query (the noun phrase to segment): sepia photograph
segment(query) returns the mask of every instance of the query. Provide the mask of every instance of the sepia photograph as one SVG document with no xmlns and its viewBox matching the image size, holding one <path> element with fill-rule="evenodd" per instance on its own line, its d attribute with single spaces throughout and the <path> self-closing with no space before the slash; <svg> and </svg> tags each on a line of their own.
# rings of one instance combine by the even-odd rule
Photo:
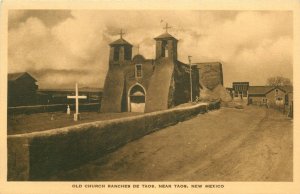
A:
<svg viewBox="0 0 300 194">
<path fill-rule="evenodd" d="M 5 147 L 6 183 L 66 183 L 74 189 L 87 188 L 133 189 L 143 182 L 139 187 L 146 189 L 194 189 L 198 192 L 200 188 L 222 189 L 226 182 L 263 183 L 295 183 L 295 107 L 294 103 L 296 87 L 294 49 L 295 39 L 294 10 L 260 9 L 255 10 L 235 9 L 160 9 L 93 9 L 65 8 L 27 8 L 7 9 L 6 55 L 5 96 L 6 128 L 3 132 L 6 143 Z M 137 186 L 127 184 L 133 181 Z"/>
</svg>

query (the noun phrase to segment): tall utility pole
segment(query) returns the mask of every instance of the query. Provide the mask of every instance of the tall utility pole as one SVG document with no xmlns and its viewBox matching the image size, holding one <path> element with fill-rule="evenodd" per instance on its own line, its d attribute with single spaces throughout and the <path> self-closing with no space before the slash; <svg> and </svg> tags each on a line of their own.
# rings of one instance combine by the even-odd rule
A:
<svg viewBox="0 0 300 194">
<path fill-rule="evenodd" d="M 189 63 L 190 69 L 190 101 L 193 102 L 193 98 L 192 83 L 192 74 L 191 61 L 191 57 L 193 56 L 188 56 Z"/>
</svg>

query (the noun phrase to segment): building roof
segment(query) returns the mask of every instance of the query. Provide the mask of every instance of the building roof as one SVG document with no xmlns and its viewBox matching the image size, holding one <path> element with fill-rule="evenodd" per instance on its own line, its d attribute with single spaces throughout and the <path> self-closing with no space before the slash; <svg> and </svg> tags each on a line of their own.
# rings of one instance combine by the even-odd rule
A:
<svg viewBox="0 0 300 194">
<path fill-rule="evenodd" d="M 193 63 L 192 66 L 194 66 L 198 69 L 202 69 L 205 68 L 203 69 L 210 67 L 219 67 L 217 68 L 221 67 L 222 69 L 222 63 L 218 62 L 203 62 L 201 63 Z"/>
<path fill-rule="evenodd" d="M 248 90 L 248 94 L 266 94 L 266 93 L 274 88 L 274 86 L 249 86 Z"/>
<path fill-rule="evenodd" d="M 38 81 L 28 73 L 26 72 L 19 72 L 17 73 L 9 73 L 8 76 L 8 81 L 15 81 L 23 76 L 27 76 L 34 80 L 34 81 Z"/>
<path fill-rule="evenodd" d="M 249 86 L 248 91 L 249 94 L 266 94 L 274 90 L 275 89 L 279 89 L 286 93 L 290 93 L 293 92 L 293 86 Z"/>
<path fill-rule="evenodd" d="M 291 86 L 272 86 L 274 87 L 265 93 L 268 93 L 274 90 L 274 89 L 278 89 L 281 90 L 286 93 L 292 93 L 293 91 L 293 87 Z"/>
<path fill-rule="evenodd" d="M 193 65 L 195 65 L 199 68 L 200 68 L 206 65 L 214 65 L 212 66 L 216 65 L 220 65 L 222 63 L 218 62 L 203 62 L 201 63 L 193 63 Z"/>
<path fill-rule="evenodd" d="M 173 39 L 177 40 L 177 39 L 167 32 L 164 33 L 154 38 L 155 40 L 160 39 Z"/>
<path fill-rule="evenodd" d="M 249 82 L 233 82 L 233 84 L 248 84 L 249 86 Z M 259 87 L 260 87 L 260 86 L 259 85 Z"/>
<path fill-rule="evenodd" d="M 190 66 L 189 64 L 186 64 L 178 60 L 176 62 L 177 64 L 185 67 L 185 68 L 189 68 Z M 194 64 L 191 64 L 191 67 L 193 69 L 197 68 L 198 67 Z"/>
<path fill-rule="evenodd" d="M 293 92 L 293 86 L 279 86 L 278 88 L 282 89 L 283 90 L 287 93 L 289 93 Z"/>
<path fill-rule="evenodd" d="M 131 44 L 124 39 L 122 38 L 119 39 L 109 44 L 112 46 L 115 45 L 126 45 L 133 46 Z"/>
</svg>

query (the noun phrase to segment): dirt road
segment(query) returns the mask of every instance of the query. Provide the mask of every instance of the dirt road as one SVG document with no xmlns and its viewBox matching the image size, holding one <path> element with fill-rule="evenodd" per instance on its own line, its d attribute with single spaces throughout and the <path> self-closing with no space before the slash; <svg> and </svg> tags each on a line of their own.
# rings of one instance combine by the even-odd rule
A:
<svg viewBox="0 0 300 194">
<path fill-rule="evenodd" d="M 190 120 L 183 122 L 148 135 L 140 139 L 130 143 L 103 158 L 88 163 L 75 170 L 62 172 L 51 180 L 91 180 L 105 181 L 109 180 L 114 181 L 292 181 L 293 173 L 293 154 L 293 125 L 291 120 L 275 110 L 251 106 L 244 109 L 239 109 L 225 108 L 195 117 Z"/>
</svg>

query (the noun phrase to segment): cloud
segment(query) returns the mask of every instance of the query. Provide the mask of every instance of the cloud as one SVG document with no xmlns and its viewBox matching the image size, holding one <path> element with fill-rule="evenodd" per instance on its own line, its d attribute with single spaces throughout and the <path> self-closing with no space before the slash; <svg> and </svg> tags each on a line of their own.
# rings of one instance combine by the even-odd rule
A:
<svg viewBox="0 0 300 194">
<path fill-rule="evenodd" d="M 72 49 L 66 44 L 57 38 L 57 34 L 53 33 L 53 30 L 45 25 L 40 19 L 34 17 L 30 17 L 23 23 L 22 23 L 16 28 L 9 31 L 8 41 L 9 65 L 9 72 L 13 72 L 28 71 L 36 75 L 41 88 L 47 88 L 70 87 L 76 80 L 87 85 L 99 86 L 99 79 L 97 80 L 98 75 L 105 77 L 105 71 L 93 66 L 89 68 L 88 59 L 77 53 L 74 53 Z M 93 55 L 96 60 L 98 55 Z M 81 72 L 85 72 L 84 76 Z M 97 76 L 94 72 L 98 72 Z M 85 70 L 90 68 L 90 71 Z M 45 72 L 47 69 L 47 75 Z M 79 48 L 81 48 L 79 43 Z"/>
<path fill-rule="evenodd" d="M 284 11 L 154 11 L 140 10 L 136 11 L 116 10 L 96 10 L 48 11 L 29 12 L 19 11 L 9 12 L 9 20 L 13 27 L 9 29 L 8 45 L 9 53 L 9 72 L 24 71 L 30 71 L 36 73 L 41 87 L 73 87 L 73 82 L 77 81 L 82 82 L 84 86 L 97 87 L 102 87 L 108 67 L 109 43 L 117 39 L 120 28 L 126 31 L 125 39 L 135 46 L 140 45 L 140 53 L 149 58 L 155 58 L 155 42 L 153 38 L 164 32 L 162 28 L 167 21 L 172 27 L 169 32 L 179 39 L 178 48 L 179 61 L 187 62 L 187 55 L 193 55 L 192 62 L 222 61 L 223 65 L 225 85 L 230 86 L 232 81 L 250 81 L 252 85 L 263 85 L 269 75 L 281 75 L 292 79 L 292 45 L 293 41 L 292 26 L 292 12 Z M 135 55 L 138 50 L 134 46 L 133 51 Z"/>
<path fill-rule="evenodd" d="M 50 27 L 54 26 L 59 23 L 70 17 L 72 17 L 71 12 L 70 10 L 9 10 L 8 15 L 8 19 L 9 29 L 17 27 L 19 23 L 24 22 L 28 19 L 28 18 L 33 17 L 37 18 L 43 21 L 43 22 L 46 26 Z"/>
<path fill-rule="evenodd" d="M 209 28 L 195 29 L 184 37 L 184 41 L 181 43 L 180 48 L 189 48 L 190 53 L 193 57 L 193 61 L 210 61 L 218 60 L 223 62 L 225 82 L 227 86 L 231 85 L 232 81 L 249 81 L 254 85 L 261 85 L 265 84 L 266 78 L 272 75 L 282 75 L 292 79 L 292 16 L 290 12 L 239 12 L 233 19 L 224 21 L 218 25 L 211 25 Z M 180 58 L 184 59 L 187 54 L 187 52 L 179 53 Z M 193 34 L 205 34 L 196 39 Z M 275 17 L 279 19 L 274 20 Z"/>
</svg>

